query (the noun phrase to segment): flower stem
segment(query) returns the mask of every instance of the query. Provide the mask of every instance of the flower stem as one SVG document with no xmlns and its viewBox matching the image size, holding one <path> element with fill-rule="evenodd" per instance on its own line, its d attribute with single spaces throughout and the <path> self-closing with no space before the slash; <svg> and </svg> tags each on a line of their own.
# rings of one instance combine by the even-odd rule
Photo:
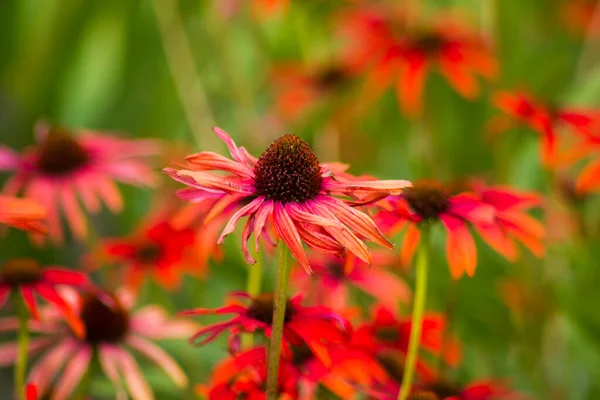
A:
<svg viewBox="0 0 600 400">
<path fill-rule="evenodd" d="M 29 317 L 28 312 L 23 300 L 20 295 L 20 290 L 14 289 L 12 292 L 12 297 L 16 310 L 19 321 L 19 325 L 17 341 L 18 348 L 14 374 L 14 380 L 15 390 L 18 399 L 23 400 L 25 399 L 25 376 L 27 364 L 29 339 L 28 321 Z"/>
<path fill-rule="evenodd" d="M 248 294 L 254 298 L 260 294 L 263 268 L 263 262 L 261 253 L 257 253 L 255 259 L 256 257 L 256 263 L 253 265 L 249 265 L 249 272 L 246 290 Z M 250 333 L 242 336 L 242 349 L 248 349 L 254 346 L 254 333 Z"/>
<path fill-rule="evenodd" d="M 407 356 L 405 362 L 405 367 L 400 391 L 398 396 L 398 400 L 406 400 L 410 393 L 419 351 L 422 327 L 422 322 L 426 299 L 427 289 L 428 262 L 429 244 L 429 226 L 423 225 L 421 229 L 421 242 L 418 250 L 416 262 L 416 285 L 411 328 Z"/>
<path fill-rule="evenodd" d="M 267 395 L 266 400 L 274 400 L 278 399 L 278 370 L 280 358 L 286 304 L 287 300 L 287 289 L 290 272 L 290 252 L 286 245 L 280 242 L 279 248 L 277 276 L 274 301 L 274 307 L 272 329 L 268 358 L 267 383 Z"/>
</svg>

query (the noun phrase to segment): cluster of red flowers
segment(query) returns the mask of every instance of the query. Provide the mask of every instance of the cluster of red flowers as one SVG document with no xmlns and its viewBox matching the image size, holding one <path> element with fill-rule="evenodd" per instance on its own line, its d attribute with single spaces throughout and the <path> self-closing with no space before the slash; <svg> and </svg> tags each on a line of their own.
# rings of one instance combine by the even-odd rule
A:
<svg viewBox="0 0 600 400">
<path fill-rule="evenodd" d="M 416 383 L 408 382 L 408 399 L 487 400 L 518 397 L 507 385 L 494 379 L 455 383 L 440 366 L 461 367 L 461 344 L 448 327 L 447 315 L 428 311 L 415 320 L 403 310 L 412 303 L 418 303 L 409 282 L 409 266 L 430 231 L 440 224 L 445 232 L 445 254 L 451 278 L 474 277 L 478 263 L 475 236 L 511 263 L 519 258 L 521 245 L 538 258 L 544 256 L 545 227 L 529 212 L 545 203 L 539 194 L 472 178 L 458 184 L 427 180 L 383 180 L 349 174 L 347 164 L 321 163 L 307 142 L 290 133 L 278 138 L 257 158 L 217 127 L 213 131 L 226 145 L 231 157 L 208 151 L 198 152 L 162 172 L 185 187 L 176 194 L 191 205 L 156 209 L 133 233 L 122 237 L 97 237 L 89 232 L 87 213 L 98 214 L 103 205 L 116 214 L 125 206 L 116 182 L 151 188 L 159 180 L 149 161 L 160 153 L 161 144 L 153 140 L 130 140 L 90 131 L 79 132 L 41 122 L 35 127 L 36 144 L 20 153 L 0 145 L 0 170 L 12 173 L 0 197 L 0 223 L 28 231 L 35 246 L 45 245 L 44 237 L 60 246 L 72 239 L 91 242 L 86 272 L 41 264 L 32 258 L 7 259 L 0 268 L 0 307 L 12 301 L 16 314 L 0 318 L 0 333 L 18 332 L 18 341 L 0 344 L 0 366 L 23 362 L 23 333 L 32 334 L 26 355 L 39 355 L 28 371 L 28 387 L 16 388 L 29 398 L 46 395 L 57 400 L 72 398 L 95 362 L 114 386 L 117 398 L 152 399 L 154 394 L 130 351 L 137 352 L 161 368 L 179 388 L 189 385 L 187 375 L 175 360 L 153 341 L 186 338 L 196 347 L 227 337 L 227 358 L 212 369 L 210 382 L 196 386 L 197 393 L 211 400 L 265 399 L 272 362 L 267 344 L 279 334 L 282 340 L 276 375 L 278 399 L 318 399 L 322 390 L 346 400 L 361 392 L 371 399 L 396 399 L 403 393 L 405 371 L 415 367 Z M 365 105 L 375 101 L 391 85 L 395 90 L 400 108 L 412 118 L 422 115 L 427 77 L 435 68 L 461 96 L 471 99 L 480 95 L 478 76 L 491 80 L 500 70 L 489 39 L 447 17 L 427 24 L 392 6 L 356 6 L 338 15 L 340 35 L 348 40 L 336 62 L 315 67 L 275 66 L 276 111 L 287 121 L 297 120 L 321 103 L 333 107 L 337 119 L 348 89 L 357 87 Z M 134 310 L 137 292 L 148 278 L 166 290 L 178 290 L 184 275 L 207 277 L 209 260 L 221 258 L 217 248 L 241 221 L 241 251 L 247 264 L 257 264 L 256 255 L 278 246 L 288 248 L 297 265 L 290 278 L 297 295 L 284 299 L 283 328 L 277 333 L 276 312 L 282 305 L 271 291 L 233 292 L 223 307 L 184 309 L 176 319 L 154 304 Z M 495 134 L 519 123 L 540 135 L 543 165 L 552 171 L 579 168 L 574 188 L 583 194 L 600 188 L 600 111 L 549 104 L 521 91 L 498 91 L 493 102 L 504 114 L 491 120 L 490 128 Z M 369 313 L 352 302 L 355 289 L 368 296 Z M 201 326 L 188 317 L 229 316 L 226 320 Z M 262 0 L 258 6 L 283 11 L 288 2 Z M 408 364 L 415 331 L 418 344 L 415 366 Z M 390 239 L 402 234 L 398 253 Z M 104 278 L 102 285 L 90 278 L 96 273 Z M 38 307 L 38 297 L 49 303 Z M 381 246 L 375 251 L 365 242 Z"/>
</svg>

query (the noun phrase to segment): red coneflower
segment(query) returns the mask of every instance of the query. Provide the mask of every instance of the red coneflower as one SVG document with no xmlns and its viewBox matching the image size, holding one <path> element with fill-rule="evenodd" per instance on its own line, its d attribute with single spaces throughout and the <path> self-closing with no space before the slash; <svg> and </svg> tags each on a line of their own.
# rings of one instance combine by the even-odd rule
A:
<svg viewBox="0 0 600 400">
<path fill-rule="evenodd" d="M 75 315 L 71 307 L 57 290 L 57 286 L 69 286 L 82 289 L 89 288 L 91 284 L 86 275 L 78 272 L 63 269 L 52 266 L 42 268 L 34 259 L 13 259 L 4 263 L 0 271 L 0 308 L 8 298 L 10 293 L 15 290 L 20 293 L 35 320 L 40 318 L 35 294 L 58 307 L 76 334 L 80 336 L 84 333 L 82 324 Z"/>
<path fill-rule="evenodd" d="M 304 307 L 301 303 L 303 297 L 299 295 L 287 300 L 283 331 L 283 338 L 291 344 L 296 345 L 306 344 L 326 365 L 331 365 L 331 361 L 325 343 L 339 343 L 347 341 L 351 334 L 352 328 L 348 321 L 328 308 L 321 306 Z M 203 345 L 212 341 L 223 332 L 229 331 L 234 338 L 241 333 L 261 331 L 269 338 L 271 334 L 273 317 L 274 301 L 273 293 L 264 293 L 254 298 L 243 292 L 232 293 L 232 298 L 239 298 L 252 301 L 247 305 L 234 300 L 230 305 L 215 309 L 198 308 L 181 312 L 185 315 L 209 315 L 238 314 L 233 318 L 227 321 L 203 327 L 191 337 L 190 342 L 197 345 Z"/>
<path fill-rule="evenodd" d="M 167 219 L 156 218 L 148 223 L 143 225 L 139 231 L 126 238 L 116 238 L 103 240 L 101 245 L 103 253 L 111 260 L 119 262 L 125 269 L 125 283 L 134 289 L 138 289 L 146 276 L 150 276 L 164 288 L 173 289 L 179 285 L 182 273 L 186 272 L 198 275 L 204 270 L 208 256 L 203 249 L 203 245 L 197 241 L 197 236 L 193 228 L 175 229 Z"/>
<path fill-rule="evenodd" d="M 452 277 L 458 280 L 465 271 L 470 278 L 474 275 L 477 263 L 477 253 L 474 241 L 468 227 L 468 223 L 479 224 L 492 224 L 494 213 L 492 207 L 485 204 L 472 193 L 463 193 L 453 196 L 449 194 L 446 188 L 436 181 L 422 180 L 415 183 L 413 187 L 408 189 L 400 196 L 385 200 L 390 206 L 377 214 L 376 219 L 384 230 L 398 231 L 408 224 L 401 249 L 402 265 L 408 265 L 414 254 L 420 240 L 419 224 L 440 221 L 447 230 L 446 249 L 446 254 Z"/>
<path fill-rule="evenodd" d="M 47 229 L 44 223 L 47 217 L 46 209 L 39 203 L 30 199 L 24 199 L 0 195 L 0 224 L 6 225 L 33 233 L 45 233 Z"/>
<path fill-rule="evenodd" d="M 79 203 L 78 198 L 89 212 L 99 212 L 101 199 L 114 213 L 122 209 L 122 199 L 114 180 L 139 185 L 150 185 L 154 178 L 152 171 L 141 159 L 158 153 L 159 149 L 158 144 L 151 140 L 124 140 L 88 131 L 76 136 L 64 128 L 38 122 L 36 129 L 37 145 L 20 155 L 7 148 L 0 146 L 0 168 L 6 170 L 14 170 L 15 174 L 5 185 L 4 192 L 12 195 L 22 190 L 26 196 L 45 205 L 48 211 L 50 237 L 56 241 L 62 241 L 63 236 L 59 214 L 62 211 L 74 235 L 81 239 L 86 236 L 87 228 L 86 219 Z"/>
<path fill-rule="evenodd" d="M 32 366 L 28 381 L 36 385 L 40 394 L 45 393 L 62 369 L 62 375 L 53 387 L 52 396 L 54 400 L 68 400 L 90 366 L 93 355 L 97 354 L 102 370 L 117 389 L 117 399 L 123 396 L 123 379 L 131 397 L 136 400 L 149 400 L 155 397 L 128 348 L 133 348 L 163 369 L 168 376 L 180 387 L 187 386 L 187 377 L 174 360 L 163 350 L 150 341 L 185 337 L 198 328 L 192 321 L 169 319 L 164 311 L 156 306 L 150 305 L 131 313 L 134 299 L 127 291 L 118 291 L 115 296 L 106 294 L 100 295 L 89 293 L 79 298 L 73 291 L 64 293 L 85 327 L 85 336 L 79 337 L 75 336 L 70 329 L 61 324 L 60 316 L 49 309 L 43 310 L 45 323 L 32 324 L 32 330 L 40 332 L 43 336 L 32 338 L 30 353 L 44 353 Z M 7 343 L 0 348 L 0 365 L 9 365 L 14 363 L 17 343 Z M 17 318 L 5 318 L 0 321 L 1 331 L 15 330 L 18 325 Z"/>
<path fill-rule="evenodd" d="M 564 108 L 542 102 L 530 94 L 523 92 L 515 92 L 501 91 L 495 94 L 494 101 L 497 107 L 515 120 L 526 125 L 541 136 L 541 155 L 545 164 L 550 165 L 555 161 L 557 138 L 557 130 L 561 125 L 570 127 L 575 133 L 589 137 L 594 135 L 594 130 L 599 127 L 600 115 L 597 111 L 583 110 L 572 108 Z M 499 116 L 491 121 L 492 133 L 496 134 L 512 126 L 513 122 L 503 116 Z"/>
<path fill-rule="evenodd" d="M 209 386 L 198 385 L 197 392 L 210 400 L 237 400 L 241 398 L 251 400 L 264 400 L 266 395 L 265 388 L 267 377 L 267 357 L 266 347 L 260 346 L 237 354 L 219 363 L 213 370 Z M 292 400 L 298 398 L 298 383 L 299 375 L 297 371 L 289 361 L 282 359 L 279 368 L 277 390 L 278 400 Z"/>
<path fill-rule="evenodd" d="M 247 249 L 248 238 L 254 233 L 258 251 L 258 239 L 261 234 L 268 236 L 264 229 L 270 224 L 305 270 L 310 273 L 311 269 L 302 245 L 303 240 L 309 247 L 321 252 L 333 254 L 344 254 L 346 250 L 370 264 L 372 255 L 362 239 L 367 239 L 389 248 L 393 247 L 381 233 L 371 218 L 352 207 L 356 202 L 340 199 L 332 195 L 351 197 L 374 196 L 380 199 L 388 195 L 401 193 L 410 183 L 402 180 L 390 181 L 338 181 L 327 164 L 321 164 L 306 142 L 291 134 L 280 137 L 257 159 L 251 155 L 242 147 L 237 147 L 231 137 L 218 127 L 213 130 L 227 145 L 233 160 L 212 152 L 202 152 L 186 157 L 190 169 L 165 168 L 163 172 L 190 187 L 179 192 L 181 198 L 194 202 L 217 199 L 212 209 L 221 211 L 234 204 L 241 208 L 233 214 L 218 240 L 219 244 L 232 232 L 240 219 L 247 216 L 248 220 L 242 232 L 242 248 L 246 261 L 252 265 L 255 261 Z M 230 174 L 223 176 L 208 171 L 219 170 Z"/>
<path fill-rule="evenodd" d="M 401 303 L 407 303 L 411 298 L 411 290 L 405 282 L 384 267 L 396 262 L 397 256 L 388 252 L 377 251 L 373 253 L 373 266 L 369 268 L 365 263 L 352 254 L 348 255 L 343 259 L 329 255 L 316 255 L 308 259 L 316 274 L 309 276 L 300 270 L 294 274 L 292 281 L 299 288 L 299 292 L 305 293 L 315 299 L 316 303 L 326 305 L 337 311 L 341 311 L 348 306 L 348 286 L 354 286 L 374 297 L 378 302 L 387 308 L 395 311 Z"/>
<path fill-rule="evenodd" d="M 432 67 L 437 67 L 453 88 L 466 98 L 474 98 L 478 93 L 478 85 L 475 75 L 491 78 L 496 74 L 496 62 L 484 40 L 476 33 L 451 21 L 444 19 L 429 27 L 418 29 L 409 29 L 406 22 L 406 16 L 390 8 L 377 8 L 372 7 L 346 14 L 343 19 L 350 45 L 347 57 L 351 68 L 358 73 L 367 73 L 367 88 L 372 96 L 376 96 L 389 86 L 395 87 L 400 104 L 407 113 L 414 115 L 420 113 L 424 83 L 428 72 Z"/>
<path fill-rule="evenodd" d="M 542 224 L 534 218 L 526 213 L 529 208 L 541 206 L 541 197 L 535 193 L 521 192 L 509 187 L 495 186 L 489 187 L 481 183 L 474 183 L 473 188 L 483 203 L 491 206 L 494 210 L 494 221 L 490 224 L 481 223 L 473 225 L 482 238 L 496 251 L 505 257 L 510 261 L 514 261 L 518 256 L 519 252 L 514 241 L 519 241 L 535 255 L 541 257 L 544 251 L 542 241 L 545 235 L 545 230 Z"/>
</svg>

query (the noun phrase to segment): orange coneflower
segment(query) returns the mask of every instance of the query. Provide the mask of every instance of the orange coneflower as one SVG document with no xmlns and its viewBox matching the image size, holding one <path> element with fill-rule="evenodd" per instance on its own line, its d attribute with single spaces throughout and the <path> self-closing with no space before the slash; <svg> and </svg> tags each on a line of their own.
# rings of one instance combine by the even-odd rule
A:
<svg viewBox="0 0 600 400">
<path fill-rule="evenodd" d="M 333 195 L 364 199 L 367 195 L 380 199 L 388 195 L 401 193 L 410 183 L 404 180 L 386 181 L 359 181 L 337 180 L 334 172 L 339 165 L 321 164 L 309 146 L 295 135 L 288 134 L 276 139 L 257 160 L 242 147 L 238 147 L 227 133 L 218 128 L 214 128 L 215 133 L 227 144 L 233 160 L 212 152 L 202 152 L 187 157 L 189 169 L 164 168 L 164 173 L 190 187 L 179 192 L 180 197 L 193 202 L 217 199 L 212 208 L 221 211 L 234 206 L 238 208 L 227 224 L 218 240 L 219 244 L 232 232 L 241 218 L 248 217 L 242 236 L 242 248 L 246 261 L 252 265 L 255 261 L 246 247 L 250 236 L 254 234 L 258 251 L 258 238 L 262 235 L 268 238 L 267 228 L 271 225 L 303 268 L 310 273 L 311 269 L 301 242 L 318 251 L 333 254 L 344 254 L 347 250 L 370 264 L 372 256 L 363 239 L 371 240 L 385 247 L 392 248 L 391 244 L 381 233 L 369 216 L 355 209 L 353 205 L 363 205 L 364 201 L 341 200 Z M 229 173 L 224 176 L 209 172 L 215 170 Z"/>
<path fill-rule="evenodd" d="M 0 164 L 3 170 L 15 170 L 15 175 L 5 184 L 4 192 L 11 195 L 21 191 L 28 197 L 45 205 L 48 211 L 49 233 L 51 238 L 59 243 L 64 239 L 59 215 L 63 213 L 74 235 L 81 239 L 86 236 L 87 228 L 86 218 L 79 203 L 79 199 L 89 212 L 98 212 L 102 200 L 114 213 L 122 209 L 122 199 L 114 180 L 139 185 L 150 185 L 154 179 L 153 172 L 142 160 L 147 157 L 158 153 L 159 148 L 156 142 L 152 140 L 129 141 L 88 131 L 75 136 L 67 129 L 38 122 L 36 129 L 37 145 L 20 155 L 5 147 L 0 146 Z"/>
<path fill-rule="evenodd" d="M 64 292 L 85 327 L 85 334 L 82 338 L 73 335 L 72 330 L 61 324 L 61 318 L 51 309 L 44 310 L 46 323 L 32 323 L 32 330 L 42 335 L 32 339 L 30 353 L 44 353 L 32 366 L 28 381 L 35 384 L 40 394 L 45 393 L 49 387 L 53 387 L 52 399 L 57 400 L 70 399 L 73 392 L 90 367 L 95 353 L 99 359 L 102 370 L 116 388 L 118 398 L 124 395 L 123 380 L 132 399 L 145 400 L 154 398 L 152 391 L 128 348 L 134 349 L 155 363 L 180 387 L 186 386 L 188 381 L 184 372 L 166 352 L 150 341 L 186 337 L 198 327 L 190 321 L 169 319 L 164 311 L 154 304 L 130 313 L 134 299 L 127 291 L 118 291 L 116 295 L 88 293 L 81 297 L 76 296 L 74 292 Z M 17 344 L 13 342 L 3 345 L 0 354 L 0 365 L 11 365 L 15 359 Z M 0 325 L 5 331 L 17 329 L 18 321 L 14 316 L 0 319 Z M 56 378 L 56 384 L 51 386 Z"/>
<path fill-rule="evenodd" d="M 357 73 L 367 73 L 367 89 L 371 96 L 376 96 L 389 86 L 395 87 L 400 104 L 407 113 L 412 115 L 420 113 L 423 88 L 429 70 L 436 67 L 455 90 L 465 97 L 474 98 L 479 92 L 476 74 L 491 79 L 496 73 L 496 62 L 485 40 L 476 33 L 448 19 L 441 19 L 431 26 L 416 28 L 408 27 L 405 15 L 394 8 L 385 7 L 370 7 L 343 15 L 343 26 L 348 38 L 347 58 L 350 68 Z"/>
</svg>

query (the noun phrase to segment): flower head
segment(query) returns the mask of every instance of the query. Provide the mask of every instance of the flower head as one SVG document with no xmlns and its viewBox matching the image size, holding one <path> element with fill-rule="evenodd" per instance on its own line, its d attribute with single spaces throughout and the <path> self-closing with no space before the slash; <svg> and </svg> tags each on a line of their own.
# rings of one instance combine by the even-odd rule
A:
<svg viewBox="0 0 600 400">
<path fill-rule="evenodd" d="M 368 73 L 367 82 L 367 89 L 371 97 L 378 95 L 388 86 L 395 86 L 400 105 L 409 114 L 418 114 L 421 108 L 423 88 L 428 71 L 436 67 L 454 89 L 467 98 L 474 98 L 478 93 L 478 84 L 474 76 L 479 75 L 490 78 L 496 74 L 496 62 L 484 40 L 474 32 L 444 18 L 432 26 L 416 29 L 409 29 L 405 15 L 389 7 L 370 7 L 344 15 L 343 19 L 350 45 L 347 56 L 351 69 L 359 73 Z"/>
<path fill-rule="evenodd" d="M 301 304 L 302 296 L 297 296 L 287 300 L 283 332 L 283 337 L 289 344 L 296 345 L 306 344 L 327 366 L 332 364 L 325 345 L 329 343 L 341 343 L 347 341 L 353 329 L 347 320 L 325 307 L 321 306 L 306 307 Z M 270 293 L 264 293 L 253 298 L 244 292 L 232 293 L 232 297 L 250 300 L 250 303 L 245 305 L 237 300 L 224 307 L 215 309 L 198 308 L 182 312 L 186 315 L 234 314 L 238 315 L 227 321 L 203 327 L 191 337 L 190 342 L 201 346 L 212 341 L 223 332 L 229 331 L 234 338 L 241 333 L 260 331 L 270 338 L 274 306 L 274 296 Z"/>
<path fill-rule="evenodd" d="M 30 347 L 33 353 L 44 353 L 32 366 L 28 381 L 36 385 L 40 394 L 45 393 L 56 378 L 56 383 L 53 387 L 53 400 L 68 400 L 90 366 L 93 355 L 97 353 L 102 370 L 116 388 L 118 399 L 124 392 L 122 381 L 124 380 L 127 390 L 133 399 L 139 400 L 153 398 L 152 391 L 140 371 L 136 361 L 130 353 L 129 348 L 135 349 L 159 366 L 180 387 L 187 385 L 186 375 L 172 358 L 149 340 L 186 337 L 197 328 L 194 323 L 182 320 L 169 320 L 163 310 L 153 305 L 145 307 L 135 312 L 130 312 L 134 300 L 126 291 L 121 291 L 114 295 L 109 294 L 87 293 L 79 298 L 72 291 L 65 294 L 85 327 L 85 334 L 82 338 L 74 335 L 72 329 L 66 327 L 62 324 L 59 316 L 50 309 L 44 310 L 46 314 L 45 322 L 33 325 L 32 329 L 43 334 L 32 339 Z M 0 365 L 9 365 L 14 362 L 14 353 L 7 351 L 18 348 L 16 343 L 9 343 L 2 346 Z M 15 318 L 5 318 L 0 324 L 5 330 L 16 329 L 18 322 Z M 63 376 L 58 376 L 61 369 Z"/>
<path fill-rule="evenodd" d="M 185 271 L 198 276 L 205 269 L 208 254 L 204 249 L 203 244 L 198 242 L 195 230 L 190 227 L 178 229 L 166 218 L 154 218 L 129 237 L 106 239 L 102 241 L 102 252 L 109 260 L 116 261 L 125 268 L 125 281 L 127 285 L 135 289 L 139 288 L 145 276 L 150 276 L 162 286 L 168 289 L 173 289 L 179 285 L 181 276 Z"/>
<path fill-rule="evenodd" d="M 233 214 L 218 240 L 219 244 L 232 232 L 241 218 L 248 217 L 242 236 L 242 249 L 248 263 L 255 263 L 247 248 L 247 243 L 251 235 L 255 235 L 255 246 L 258 251 L 258 239 L 261 235 L 268 237 L 267 227 L 272 224 L 276 233 L 290 249 L 294 256 L 308 273 L 311 269 L 301 242 L 318 251 L 333 254 L 344 254 L 347 250 L 370 264 L 372 255 L 362 239 L 369 239 L 390 249 L 391 245 L 368 216 L 353 208 L 351 200 L 344 201 L 332 195 L 351 197 L 374 195 L 384 197 L 389 194 L 398 194 L 411 183 L 405 181 L 357 181 L 337 180 L 327 164 L 321 164 L 306 142 L 293 135 L 285 135 L 274 141 L 257 160 L 241 147 L 237 147 L 229 135 L 219 128 L 214 128 L 215 133 L 227 144 L 233 160 L 211 152 L 203 152 L 186 157 L 190 168 L 178 170 L 167 167 L 164 172 L 190 187 L 179 192 L 180 197 L 193 202 L 199 202 L 209 199 L 218 199 L 212 207 L 222 211 L 233 205 L 241 208 Z M 206 171 L 217 170 L 227 172 L 225 176 Z"/>
<path fill-rule="evenodd" d="M 408 225 L 401 250 L 402 264 L 408 265 L 419 243 L 421 235 L 418 224 L 440 221 L 447 230 L 446 253 L 451 274 L 457 280 L 466 272 L 468 276 L 473 276 L 476 268 L 477 260 L 477 254 L 475 244 L 468 227 L 468 223 L 477 224 L 483 223 L 488 224 L 493 222 L 493 208 L 485 204 L 472 193 L 463 193 L 453 196 L 449 193 L 448 189 L 436 181 L 424 180 L 417 182 L 400 196 L 385 201 L 389 203 L 386 209 L 377 215 L 376 219 L 383 230 L 397 231 Z"/>
<path fill-rule="evenodd" d="M 47 229 L 45 222 L 47 215 L 46 209 L 39 202 L 29 199 L 24 199 L 0 195 L 0 224 L 6 225 L 27 231 L 33 233 L 46 233 Z"/>
<path fill-rule="evenodd" d="M 42 267 L 33 259 L 23 258 L 25 259 L 12 259 L 4 263 L 0 269 L 0 307 L 7 300 L 11 291 L 19 291 L 32 315 L 36 319 L 40 319 L 36 298 L 36 294 L 59 308 L 74 331 L 80 336 L 84 333 L 84 328 L 70 305 L 57 290 L 57 286 L 69 286 L 81 289 L 89 288 L 91 284 L 86 275 L 81 273 L 54 267 Z"/>
<path fill-rule="evenodd" d="M 20 155 L 5 147 L 0 147 L 0 163 L 2 169 L 15 171 L 15 175 L 6 184 L 4 190 L 9 195 L 22 190 L 29 198 L 45 205 L 48 211 L 50 237 L 56 241 L 62 241 L 63 236 L 59 212 L 61 208 L 73 234 L 80 239 L 86 237 L 87 227 L 86 219 L 79 204 L 78 197 L 89 212 L 99 212 L 101 199 L 114 213 L 122 209 L 122 199 L 114 180 L 139 185 L 150 185 L 154 179 L 153 174 L 143 159 L 158 152 L 158 145 L 152 140 L 128 141 L 87 131 L 77 136 L 65 128 L 40 123 L 36 126 L 38 144 Z"/>
</svg>

